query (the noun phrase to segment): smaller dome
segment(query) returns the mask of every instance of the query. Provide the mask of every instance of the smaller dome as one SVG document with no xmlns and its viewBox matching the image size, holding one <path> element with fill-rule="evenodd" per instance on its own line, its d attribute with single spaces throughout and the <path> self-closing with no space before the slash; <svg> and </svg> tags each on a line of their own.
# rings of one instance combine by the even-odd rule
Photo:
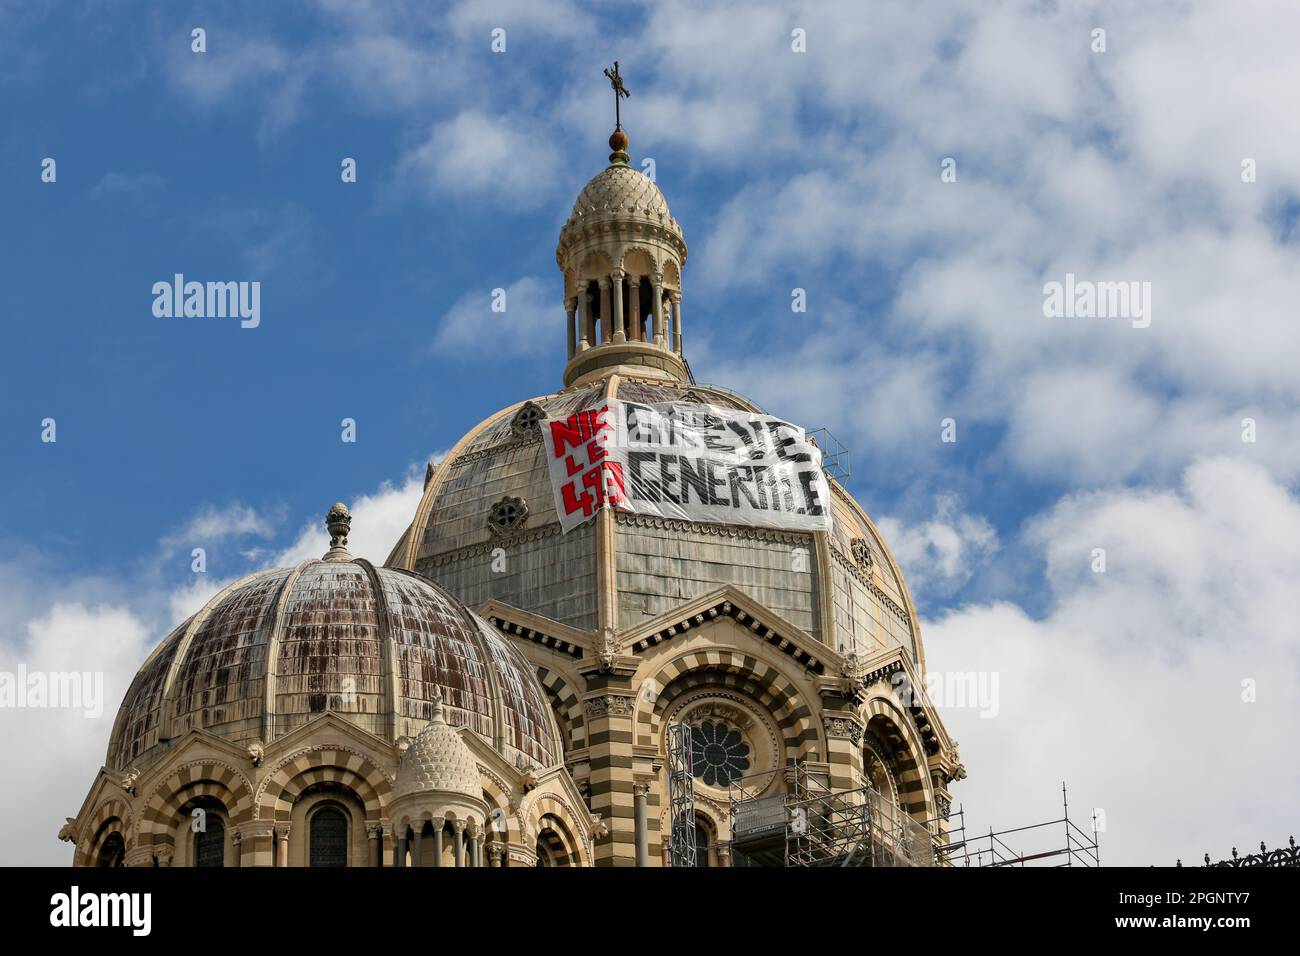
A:
<svg viewBox="0 0 1300 956">
<path fill-rule="evenodd" d="M 633 167 L 622 163 L 613 163 L 593 177 L 582 190 L 574 204 L 572 216 L 580 220 L 638 214 L 667 220 L 671 218 L 665 197 L 655 183 Z"/>
<path fill-rule="evenodd" d="M 395 798 L 417 793 L 434 792 L 456 793 L 479 799 L 482 795 L 477 763 L 461 737 L 445 720 L 440 692 L 435 690 L 433 696 L 433 714 L 430 722 L 418 735 L 401 759 L 395 781 L 393 793 Z"/>
</svg>

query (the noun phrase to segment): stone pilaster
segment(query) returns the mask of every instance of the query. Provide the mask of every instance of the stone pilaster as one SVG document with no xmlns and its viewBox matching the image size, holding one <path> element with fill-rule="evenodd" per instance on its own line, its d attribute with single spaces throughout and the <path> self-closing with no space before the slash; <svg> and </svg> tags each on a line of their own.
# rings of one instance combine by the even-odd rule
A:
<svg viewBox="0 0 1300 956">
<path fill-rule="evenodd" d="M 633 767 L 633 717 L 636 693 L 631 683 L 637 662 L 623 658 L 614 658 L 603 668 L 591 669 L 584 673 L 587 683 L 587 694 L 584 700 L 591 769 L 591 809 L 608 827 L 609 833 L 595 844 L 595 861 L 597 866 L 633 866 L 636 862 L 636 839 Z"/>
</svg>

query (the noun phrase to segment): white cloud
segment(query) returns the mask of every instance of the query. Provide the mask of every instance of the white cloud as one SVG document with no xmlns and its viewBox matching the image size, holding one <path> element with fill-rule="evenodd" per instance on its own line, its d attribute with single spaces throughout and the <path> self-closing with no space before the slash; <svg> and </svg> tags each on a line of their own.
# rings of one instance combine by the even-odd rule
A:
<svg viewBox="0 0 1300 956">
<path fill-rule="evenodd" d="M 0 709 L 0 734 L 6 742 L 5 758 L 11 767 L 20 767 L 28 786 L 7 786 L 0 823 L 7 865 L 68 864 L 71 860 L 71 847 L 54 839 L 65 818 L 76 814 L 95 772 L 103 763 L 116 709 L 134 673 L 160 635 L 152 634 L 147 624 L 126 606 L 88 605 L 58 601 L 25 626 L 24 638 L 13 644 L 0 644 L 0 669 L 11 672 L 21 665 L 28 671 L 95 673 L 102 678 L 102 714 L 88 718 L 83 709 Z M 0 582 L 0 593 L 8 593 L 9 581 Z"/>
<path fill-rule="evenodd" d="M 399 186 L 412 186 L 433 200 L 470 195 L 521 210 L 536 208 L 553 196 L 553 185 L 560 180 L 561 162 L 552 139 L 536 121 L 522 116 L 492 116 L 477 110 L 465 110 L 449 120 L 435 124 L 424 142 L 408 151 L 399 159 L 395 175 Z"/>
<path fill-rule="evenodd" d="M 1300 668 L 1294 610 L 1295 581 L 1300 578 L 1300 501 L 1254 464 L 1220 457 L 1189 466 L 1177 491 L 1138 489 L 1068 497 L 1032 528 L 1026 537 L 1044 553 L 1054 596 L 1047 614 L 1036 621 L 1011 602 L 965 607 L 924 625 L 927 659 L 944 671 L 997 671 L 1001 699 L 996 719 L 981 719 L 975 709 L 946 709 L 945 724 L 958 739 L 971 777 L 956 787 L 974 829 L 1015 826 L 1059 816 L 1059 781 L 1069 782 L 1074 815 L 1082 822 L 1093 805 L 1106 810 L 1103 863 L 1166 866 L 1263 840 L 1275 845 L 1292 832 L 1292 806 L 1283 796 L 1300 786 L 1300 771 L 1279 760 L 1300 720 Z M 1092 550 L 1106 547 L 1107 571 L 1092 572 Z M 1243 703 L 1243 681 L 1257 681 L 1257 703 Z"/>
<path fill-rule="evenodd" d="M 450 353 L 448 357 L 467 356 L 500 358 L 507 356 L 536 354 L 563 341 L 565 314 L 558 301 L 553 283 L 529 276 L 521 278 L 505 288 L 505 311 L 493 312 L 494 291 L 486 288 L 465 294 L 450 308 L 440 321 L 433 345 L 434 351 Z"/>
<path fill-rule="evenodd" d="M 252 535 L 260 537 L 269 537 L 274 531 L 274 520 L 259 513 L 252 507 L 238 502 L 219 507 L 207 503 L 176 532 L 163 538 L 160 543 L 165 551 L 181 546 L 201 546 L 207 543 L 233 537 Z"/>
<path fill-rule="evenodd" d="M 904 576 L 913 592 L 934 588 L 943 593 L 950 593 L 968 580 L 999 549 L 998 533 L 984 516 L 970 514 L 961 510 L 959 501 L 952 495 L 941 495 L 936 498 L 934 517 L 915 524 L 908 524 L 889 516 L 878 518 L 876 524 L 904 572 Z"/>
<path fill-rule="evenodd" d="M 358 496 L 348 505 L 352 516 L 352 530 L 349 534 L 349 551 L 354 555 L 381 565 L 385 561 L 394 545 L 406 530 L 414 516 L 423 490 L 425 465 L 413 466 L 400 484 L 394 485 L 385 482 L 375 493 Z M 325 514 L 304 525 L 293 543 L 276 557 L 274 565 L 284 567 L 292 567 L 303 561 L 322 557 L 329 548 L 329 536 L 324 525 Z M 436 464 L 446 452 L 438 452 L 429 459 Z"/>
</svg>

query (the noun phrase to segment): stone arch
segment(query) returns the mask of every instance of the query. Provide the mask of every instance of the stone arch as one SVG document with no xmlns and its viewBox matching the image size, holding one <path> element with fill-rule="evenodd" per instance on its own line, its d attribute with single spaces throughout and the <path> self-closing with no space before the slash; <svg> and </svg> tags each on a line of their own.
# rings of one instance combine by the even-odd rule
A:
<svg viewBox="0 0 1300 956">
<path fill-rule="evenodd" d="M 896 764 L 895 780 L 902 809 L 916 821 L 926 821 L 936 816 L 933 788 L 929 774 L 924 745 L 910 719 L 891 699 L 880 695 L 873 695 L 857 709 L 867 732 L 883 742 Z"/>
<path fill-rule="evenodd" d="M 578 268 L 579 291 L 583 282 L 607 278 L 612 274 L 613 264 L 609 256 L 601 251 L 593 251 L 583 258 Z"/>
<path fill-rule="evenodd" d="M 483 797 L 488 806 L 488 815 L 486 823 L 488 842 L 499 842 L 503 844 L 518 840 L 520 836 L 520 826 L 516 815 L 511 812 L 511 802 L 512 788 L 502 779 L 480 764 L 479 771 L 483 786 Z"/>
<path fill-rule="evenodd" d="M 638 244 L 631 244 L 624 248 L 620 259 L 619 266 L 624 272 L 653 280 L 659 269 L 659 264 L 653 250 Z"/>
<path fill-rule="evenodd" d="M 664 263 L 663 268 L 663 283 L 665 289 L 677 292 L 681 292 L 681 275 L 680 270 L 674 258 L 668 257 Z"/>
<path fill-rule="evenodd" d="M 636 724 L 637 744 L 656 747 L 661 738 L 663 716 L 675 697 L 690 689 L 714 682 L 742 694 L 766 709 L 780 730 L 787 763 L 804 759 L 823 759 L 828 750 L 820 722 L 814 718 L 814 708 L 782 670 L 754 656 L 724 649 L 710 648 L 682 653 L 660 668 L 652 678 L 653 696 L 643 693 L 637 697 Z"/>
<path fill-rule="evenodd" d="M 256 801 L 257 819 L 272 819 L 279 824 L 289 822 L 294 803 L 307 787 L 320 783 L 331 783 L 351 791 L 364 807 L 364 818 L 367 823 L 378 823 L 391 795 L 391 781 L 366 755 L 351 749 L 330 746 L 310 748 L 299 752 L 281 762 L 259 787 Z"/>
<path fill-rule="evenodd" d="M 585 712 L 577 694 L 561 674 L 539 665 L 536 669 L 537 676 L 550 701 L 560 728 L 566 751 L 573 752 L 586 746 Z"/>
<path fill-rule="evenodd" d="M 584 829 L 579 823 L 580 819 L 564 798 L 554 792 L 533 792 L 537 794 L 528 803 L 522 814 L 526 821 L 525 832 L 538 842 L 543 841 L 548 830 L 563 844 L 563 849 L 569 861 L 563 865 L 578 866 L 591 866 Z"/>
<path fill-rule="evenodd" d="M 206 797 L 214 799 L 224 807 L 231 827 L 238 827 L 254 818 L 254 797 L 246 777 L 232 766 L 212 759 L 203 759 L 180 765 L 156 784 L 146 800 L 139 822 L 138 842 L 144 845 L 164 845 L 175 849 L 175 827 L 180 807 L 192 799 Z"/>
<path fill-rule="evenodd" d="M 77 844 L 74 859 L 74 866 L 97 866 L 97 857 L 107 838 L 114 833 L 119 833 L 125 846 L 128 842 L 131 818 L 129 806 L 118 797 L 110 797 L 98 806 L 84 826 L 82 839 Z"/>
</svg>

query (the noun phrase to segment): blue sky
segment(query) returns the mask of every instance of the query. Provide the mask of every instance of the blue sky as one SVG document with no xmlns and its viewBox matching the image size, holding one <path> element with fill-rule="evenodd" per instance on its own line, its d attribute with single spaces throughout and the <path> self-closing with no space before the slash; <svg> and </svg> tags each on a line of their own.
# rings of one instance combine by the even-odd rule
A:
<svg viewBox="0 0 1300 956">
<path fill-rule="evenodd" d="M 1287 40 L 1295 15 L 1264 4 L 950 4 L 927 11 L 906 3 L 776 5 L 588 4 L 548 1 L 445 5 L 343 3 L 0 3 L 0 232 L 3 250 L 0 434 L 4 436 L 1 650 L 34 666 L 86 658 L 124 681 L 165 630 L 234 576 L 323 551 L 322 514 L 335 499 L 354 503 L 362 549 L 381 560 L 412 512 L 424 463 L 497 407 L 558 387 L 565 339 L 554 240 L 580 187 L 604 165 L 613 111 L 600 69 L 618 57 L 632 95 L 623 109 L 636 163 L 648 158 L 690 245 L 683 304 L 687 352 L 698 379 L 733 388 L 809 427 L 829 426 L 852 452 L 852 491 L 881 525 L 919 600 L 930 667 L 1002 674 L 1003 714 L 987 721 L 960 709 L 947 716 L 972 774 L 960 794 L 978 825 L 1012 826 L 1053 814 L 1062 776 L 1111 821 L 1114 862 L 1154 863 L 1286 836 L 1294 815 L 1255 794 L 1294 791 L 1295 773 L 1273 762 L 1298 719 L 1294 592 L 1300 524 L 1300 385 L 1295 214 L 1300 207 L 1300 140 L 1285 93 L 1300 81 Z M 109 730 L 33 713 L 0 715 L 22 734 L 67 741 L 62 760 L 28 754 L 60 800 L 39 800 L 50 834 L 79 804 Z M 1152 323 L 1044 317 L 1042 286 L 1065 276 L 1152 283 Z M 261 282 L 261 323 L 153 316 L 151 286 L 179 272 L 197 280 Z M 1238 784 L 1160 809 L 1231 764 Z M 23 836 L 23 859 L 61 862 L 64 846 Z M 191 547 L 208 549 L 208 574 L 198 581 L 189 568 Z M 487 308 L 495 287 L 511 291 L 504 316 Z M 342 158 L 357 159 L 358 182 L 340 182 Z M 339 441 L 342 418 L 357 420 L 357 443 Z M 791 312 L 791 289 L 807 290 L 808 313 Z M 1243 680 L 1262 680 L 1257 702 L 1241 701 Z M 44 418 L 57 419 L 57 443 L 39 441 Z M 206 29 L 207 53 L 191 52 L 192 28 Z M 952 417 L 959 441 L 940 442 L 941 421 Z M 1099 546 L 1111 565 L 1102 577 L 1089 564 Z M 41 182 L 43 158 L 57 161 L 57 182 Z M 940 180 L 943 159 L 956 159 L 957 182 Z M 1257 422 L 1258 441 L 1241 441 L 1245 417 Z M 791 50 L 794 29 L 806 30 L 807 53 Z M 490 49 L 496 27 L 506 29 L 506 52 Z"/>
</svg>

